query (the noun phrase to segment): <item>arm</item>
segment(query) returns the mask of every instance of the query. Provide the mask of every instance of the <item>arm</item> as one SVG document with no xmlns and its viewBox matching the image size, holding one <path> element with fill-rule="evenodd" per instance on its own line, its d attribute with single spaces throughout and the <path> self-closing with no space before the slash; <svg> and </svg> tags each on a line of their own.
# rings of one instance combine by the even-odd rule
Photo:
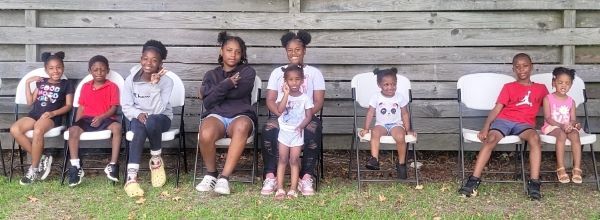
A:
<svg viewBox="0 0 600 220">
<path fill-rule="evenodd" d="M 576 105 L 574 99 L 573 101 L 572 108 L 570 110 L 570 123 L 569 123 L 572 129 L 580 130 L 581 128 L 581 124 L 577 122 L 576 109 Z"/>
<path fill-rule="evenodd" d="M 252 68 L 248 66 L 244 67 L 239 74 L 240 78 L 237 81 L 236 86 L 238 86 L 230 90 L 226 93 L 226 97 L 229 99 L 238 99 L 247 97 L 252 92 L 254 85 L 256 74 L 255 70 Z"/>
<path fill-rule="evenodd" d="M 369 132 L 373 117 L 375 113 L 375 108 L 371 106 L 369 106 L 365 119 L 365 123 L 363 129 L 360 133 L 360 136 L 364 136 L 366 133 L 370 133 Z"/>
<path fill-rule="evenodd" d="M 36 82 L 36 87 L 32 93 L 31 90 L 30 85 L 33 81 L 34 82 L 40 81 L 41 77 L 37 76 L 32 76 L 34 77 L 31 77 L 26 80 L 25 87 L 27 105 L 30 106 L 32 105 L 34 101 L 37 97 L 37 84 Z"/>
<path fill-rule="evenodd" d="M 543 102 L 543 106 L 544 118 L 545 122 L 551 125 L 561 127 L 562 130 L 562 128 L 561 124 L 557 122 L 552 118 L 550 106 L 549 102 L 548 97 L 544 97 Z"/>
<path fill-rule="evenodd" d="M 80 106 L 77 110 L 75 117 L 74 123 L 75 122 L 79 121 L 82 117 L 83 116 L 84 106 Z"/>
<path fill-rule="evenodd" d="M 132 80 L 134 72 L 132 75 L 127 78 L 124 85 L 124 89 L 121 98 L 122 109 L 123 113 L 128 120 L 132 120 L 133 118 L 137 118 L 140 114 L 145 113 L 142 111 L 134 107 L 133 86 L 133 82 Z"/>
<path fill-rule="evenodd" d="M 72 108 L 73 102 L 73 96 L 75 96 L 71 93 L 70 93 L 66 95 L 65 106 L 53 111 L 43 113 L 41 117 L 42 118 L 48 118 L 48 119 L 68 113 Z M 57 126 L 59 125 L 54 125 Z"/>
<path fill-rule="evenodd" d="M 324 102 L 325 90 L 314 90 L 313 93 L 313 100 L 314 106 L 312 114 L 316 114 L 320 111 L 321 111 L 324 104 Z"/>
<path fill-rule="evenodd" d="M 91 126 L 94 127 L 98 127 L 102 121 L 103 120 L 114 115 L 116 115 L 115 114 L 117 110 L 117 106 L 116 105 L 112 105 L 110 109 L 101 115 L 99 115 L 93 118 L 92 121 Z"/>
<path fill-rule="evenodd" d="M 310 109 L 305 109 L 305 117 L 303 121 L 299 124 L 296 130 L 300 132 L 309 124 L 313 116 L 312 112 L 313 112 L 312 108 L 308 108 Z"/>
<path fill-rule="evenodd" d="M 232 78 L 226 78 L 220 82 L 215 82 L 216 77 L 211 74 L 217 74 L 211 70 L 205 74 L 200 90 L 201 98 L 206 109 L 210 109 L 222 102 L 226 97 L 227 93 L 235 86 L 234 82 Z"/>
<path fill-rule="evenodd" d="M 288 102 L 289 92 L 289 88 L 287 84 L 284 84 L 283 93 L 284 93 L 281 99 L 277 104 L 277 112 L 279 115 L 283 114 L 286 108 L 286 106 Z"/>
<path fill-rule="evenodd" d="M 482 130 L 479 132 L 478 137 L 481 141 L 485 140 L 487 137 L 491 123 L 493 122 L 504 106 L 503 104 L 497 103 L 493 109 L 492 109 L 488 115 L 488 116 L 482 127 Z"/>
<path fill-rule="evenodd" d="M 156 86 L 156 90 L 153 90 L 160 92 L 161 101 L 160 102 L 158 108 L 161 113 L 166 109 L 171 99 L 171 95 L 173 90 L 173 86 L 174 86 L 173 80 L 167 77 L 170 80 L 161 80 L 156 84 L 152 86 Z"/>
<path fill-rule="evenodd" d="M 278 106 L 276 102 L 277 96 L 277 90 L 269 90 L 271 89 L 267 90 L 266 99 L 266 104 L 269 111 L 273 114 L 277 116 L 278 116 L 282 115 L 279 113 Z"/>
</svg>

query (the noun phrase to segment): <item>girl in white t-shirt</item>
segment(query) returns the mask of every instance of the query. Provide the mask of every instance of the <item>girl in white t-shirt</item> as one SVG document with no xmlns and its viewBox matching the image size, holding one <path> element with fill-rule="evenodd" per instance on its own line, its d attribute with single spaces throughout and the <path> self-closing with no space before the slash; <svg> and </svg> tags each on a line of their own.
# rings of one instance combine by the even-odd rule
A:
<svg viewBox="0 0 600 220">
<path fill-rule="evenodd" d="M 371 157 L 367 160 L 366 169 L 376 170 L 380 169 L 378 160 L 380 140 L 380 136 L 392 136 L 396 142 L 398 154 L 398 161 L 396 168 L 400 179 L 407 179 L 407 170 L 405 162 L 406 150 L 405 134 L 415 135 L 410 126 L 408 107 L 408 99 L 396 91 L 397 78 L 396 74 L 398 70 L 395 68 L 381 70 L 377 69 L 373 71 L 377 78 L 378 85 L 382 91 L 372 96 L 369 102 L 369 108 L 366 116 L 364 129 L 360 133 L 361 137 L 370 132 L 371 136 L 370 146 L 371 148 Z M 375 126 L 371 127 L 372 118 L 375 114 L 376 118 Z"/>
<path fill-rule="evenodd" d="M 285 82 L 282 93 L 279 93 L 277 100 L 277 109 L 279 114 L 278 121 L 280 127 L 278 137 L 278 147 L 279 157 L 277 169 L 277 191 L 275 195 L 275 199 L 280 200 L 285 198 L 286 193 L 283 187 L 286 167 L 289 161 L 291 172 L 291 184 L 290 189 L 287 193 L 287 198 L 295 198 L 298 194 L 296 190 L 300 173 L 300 156 L 304 142 L 304 129 L 311 120 L 313 104 L 312 99 L 302 92 L 302 88 L 304 77 L 302 66 L 290 64 L 283 70 Z"/>
</svg>

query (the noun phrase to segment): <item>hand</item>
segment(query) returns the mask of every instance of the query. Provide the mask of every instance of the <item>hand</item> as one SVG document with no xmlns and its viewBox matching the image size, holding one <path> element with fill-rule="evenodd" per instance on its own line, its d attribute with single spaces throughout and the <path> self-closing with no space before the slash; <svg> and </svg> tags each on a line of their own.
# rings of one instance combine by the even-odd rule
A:
<svg viewBox="0 0 600 220">
<path fill-rule="evenodd" d="M 368 133 L 370 133 L 370 130 L 368 129 L 364 129 L 360 131 L 359 134 L 361 137 L 362 137 Z"/>
<path fill-rule="evenodd" d="M 157 84 L 160 80 L 160 78 L 166 74 L 167 70 L 164 68 L 163 68 L 157 73 L 155 73 L 151 74 L 151 76 L 150 83 L 153 84 Z"/>
<path fill-rule="evenodd" d="M 297 134 L 302 134 L 302 133 L 304 129 L 305 128 L 300 127 L 296 127 L 295 132 L 299 133 Z"/>
<path fill-rule="evenodd" d="M 240 74 L 238 71 L 237 73 L 230 77 L 229 78 L 232 82 L 234 86 L 234 88 L 237 88 L 238 81 L 239 81 L 241 77 L 240 78 Z"/>
<path fill-rule="evenodd" d="M 137 117 L 137 118 L 141 123 L 145 124 L 147 119 L 148 115 L 147 113 L 140 113 Z"/>
<path fill-rule="evenodd" d="M 43 79 L 39 76 L 34 76 L 29 78 L 26 80 L 27 85 L 28 84 L 29 84 L 33 82 L 41 81 Z"/>
<path fill-rule="evenodd" d="M 44 112 L 41 116 L 40 118 L 45 119 L 50 119 L 54 117 L 56 115 L 52 112 Z"/>
<path fill-rule="evenodd" d="M 487 139 L 487 136 L 489 132 L 489 128 L 485 128 L 483 129 L 479 132 L 477 136 L 479 140 L 483 142 L 484 141 Z"/>
<path fill-rule="evenodd" d="M 288 95 L 290 91 L 290 89 L 287 83 L 284 83 L 283 87 L 282 91 L 283 90 L 284 95 Z"/>
<path fill-rule="evenodd" d="M 92 123 L 90 125 L 93 127 L 98 127 L 102 121 L 104 119 L 100 116 L 97 116 L 92 119 Z"/>
<path fill-rule="evenodd" d="M 581 130 L 581 124 L 578 122 L 574 122 L 576 121 L 572 122 L 572 124 L 571 124 L 573 128 L 577 130 Z"/>
<path fill-rule="evenodd" d="M 406 131 L 407 135 L 411 135 L 415 137 L 417 137 L 417 133 L 412 130 L 408 130 Z"/>
<path fill-rule="evenodd" d="M 561 125 L 561 129 L 566 133 L 570 133 L 572 130 L 574 128 L 570 125 L 572 124 L 568 124 L 566 123 Z"/>
</svg>

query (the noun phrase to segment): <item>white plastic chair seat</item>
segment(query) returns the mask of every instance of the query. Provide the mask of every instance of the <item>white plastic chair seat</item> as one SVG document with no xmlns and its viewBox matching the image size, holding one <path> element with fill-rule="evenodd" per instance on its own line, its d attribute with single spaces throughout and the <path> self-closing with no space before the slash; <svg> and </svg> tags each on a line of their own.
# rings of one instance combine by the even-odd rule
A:
<svg viewBox="0 0 600 220">
<path fill-rule="evenodd" d="M 582 131 L 580 133 L 580 139 L 581 145 L 583 145 L 592 144 L 596 142 L 596 135 L 594 134 L 589 134 Z M 556 137 L 549 135 L 545 135 L 540 133 L 540 138 L 542 142 L 549 144 L 555 144 L 556 142 Z M 566 145 L 569 146 L 571 145 L 570 139 L 569 141 L 567 138 L 566 143 Z"/>
<path fill-rule="evenodd" d="M 171 129 L 167 131 L 162 133 L 162 137 L 161 138 L 162 141 L 170 141 L 175 139 L 175 136 L 179 134 L 179 129 Z M 126 140 L 128 141 L 132 141 L 134 134 L 132 131 L 128 131 L 126 134 Z"/>
<path fill-rule="evenodd" d="M 65 126 L 57 126 L 59 127 L 55 127 L 46 132 L 44 135 L 45 138 L 51 137 L 55 137 L 59 136 L 64 129 L 65 129 Z M 29 138 L 33 138 L 33 130 L 30 130 L 25 133 L 25 135 Z"/>
<path fill-rule="evenodd" d="M 396 143 L 392 136 L 381 136 L 380 139 L 380 143 L 387 144 L 394 144 Z M 405 142 L 408 143 L 416 143 L 417 139 L 416 136 L 412 135 L 405 135 Z M 367 133 L 363 136 L 360 136 L 359 134 L 358 136 L 360 140 L 360 142 L 369 142 L 371 139 L 371 133 Z M 360 128 L 357 128 L 356 132 L 358 134 L 365 129 Z"/>
<path fill-rule="evenodd" d="M 471 142 L 481 143 L 481 142 L 477 136 L 479 132 L 479 131 L 468 129 L 462 128 L 464 140 L 467 143 L 473 143 Z M 506 136 L 499 141 L 498 144 L 514 144 L 521 143 L 521 140 L 519 136 L 513 135 L 509 135 L 511 136 Z"/>
<path fill-rule="evenodd" d="M 226 146 L 230 145 L 231 141 L 231 138 L 224 138 L 217 140 L 215 143 L 215 145 L 222 146 Z M 254 137 L 255 136 L 251 135 L 247 138 L 246 143 L 247 144 L 253 143 Z"/>
<path fill-rule="evenodd" d="M 112 132 L 109 130 L 100 130 L 102 131 L 84 132 L 81 134 L 79 139 L 82 141 L 100 140 L 104 140 L 112 138 L 111 137 Z M 69 138 L 69 132 L 68 130 L 63 133 L 64 140 L 68 140 Z"/>
</svg>

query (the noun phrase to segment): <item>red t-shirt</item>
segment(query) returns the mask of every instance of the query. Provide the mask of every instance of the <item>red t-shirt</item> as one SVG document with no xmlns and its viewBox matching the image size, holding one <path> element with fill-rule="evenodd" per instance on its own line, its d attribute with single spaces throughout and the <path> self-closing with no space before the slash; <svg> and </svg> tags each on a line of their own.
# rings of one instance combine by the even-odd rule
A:
<svg viewBox="0 0 600 220">
<path fill-rule="evenodd" d="M 95 89 L 93 88 L 93 80 L 84 84 L 81 91 L 80 96 L 78 101 L 80 106 L 84 107 L 83 116 L 94 117 L 103 114 L 109 110 L 113 106 L 120 104 L 119 95 L 119 90 L 118 86 L 109 80 L 106 80 L 104 84 L 100 87 Z M 115 119 L 115 116 L 110 117 Z"/>
<path fill-rule="evenodd" d="M 527 123 L 535 127 L 535 118 L 543 101 L 543 99 L 548 93 L 548 91 L 544 84 L 533 83 L 530 85 L 523 85 L 515 81 L 504 85 L 499 95 L 496 103 L 505 105 L 497 117 L 503 119 L 515 122 Z"/>
</svg>

